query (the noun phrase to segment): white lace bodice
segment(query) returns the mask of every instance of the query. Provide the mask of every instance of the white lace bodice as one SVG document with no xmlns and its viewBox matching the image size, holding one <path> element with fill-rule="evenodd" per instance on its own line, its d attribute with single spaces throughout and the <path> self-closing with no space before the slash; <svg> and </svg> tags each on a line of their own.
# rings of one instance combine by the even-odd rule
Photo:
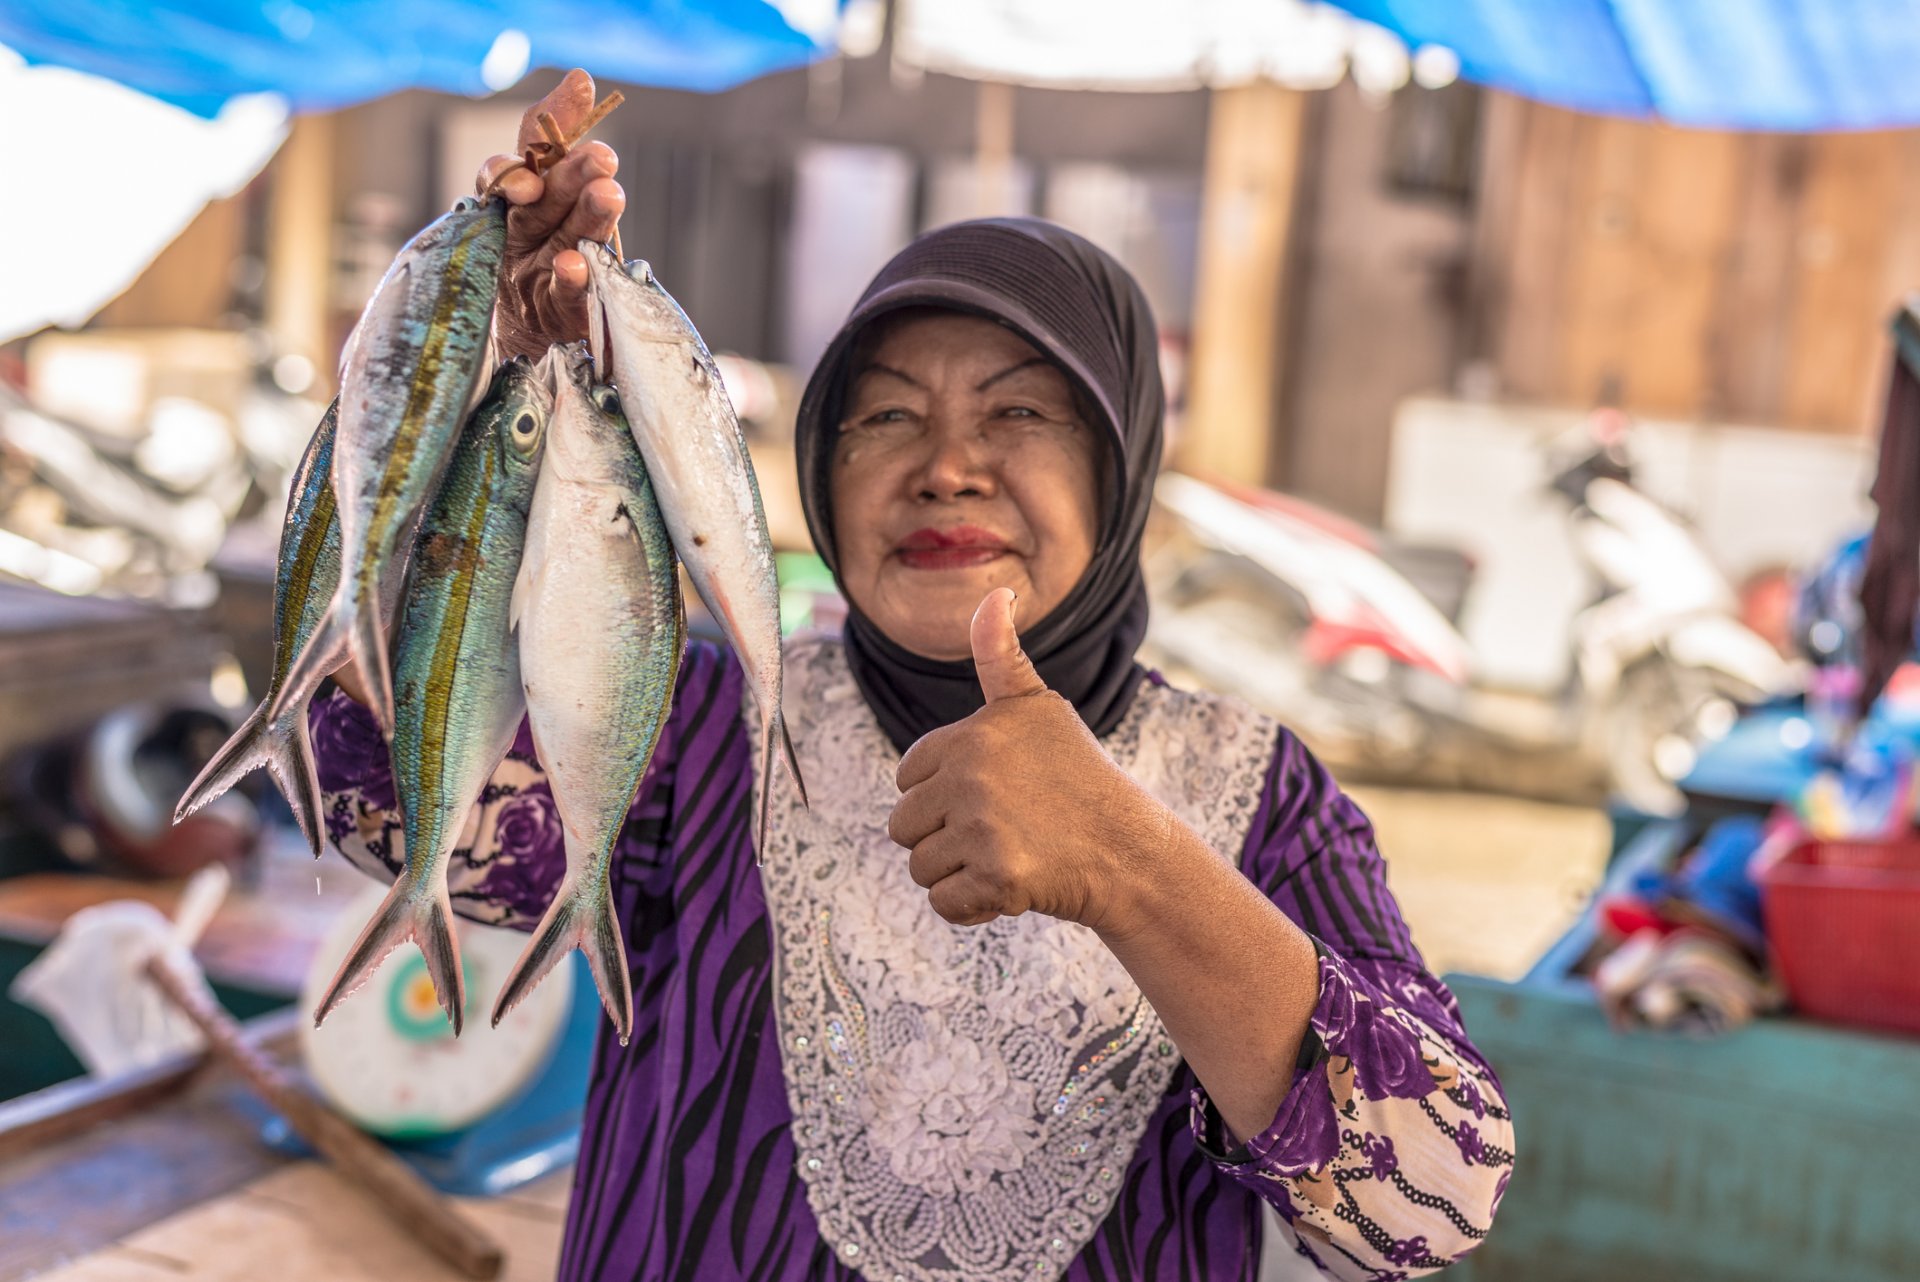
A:
<svg viewBox="0 0 1920 1282">
<path fill-rule="evenodd" d="M 1126 971 L 1089 929 L 1032 913 L 966 929 L 944 922 L 909 876 L 907 854 L 887 836 L 899 758 L 854 685 L 838 640 L 810 637 L 788 643 L 785 703 L 813 805 L 803 808 L 786 777 L 778 773 L 763 877 L 775 939 L 776 1009 L 799 1168 L 823 1235 L 844 1262 L 875 1282 L 1052 1277 L 1062 1272 L 1109 1210 L 1139 1140 L 1178 1064 L 1178 1052 Z M 1117 762 L 1225 857 L 1237 862 L 1274 748 L 1277 726 L 1234 701 L 1143 684 L 1121 725 L 1102 742 Z"/>
</svg>

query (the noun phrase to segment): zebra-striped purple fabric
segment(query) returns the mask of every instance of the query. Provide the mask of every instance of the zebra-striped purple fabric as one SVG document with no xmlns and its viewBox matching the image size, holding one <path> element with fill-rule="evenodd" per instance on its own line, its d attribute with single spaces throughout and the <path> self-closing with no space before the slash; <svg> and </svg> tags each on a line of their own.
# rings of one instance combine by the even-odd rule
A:
<svg viewBox="0 0 1920 1282">
<path fill-rule="evenodd" d="M 1322 994 L 1309 1047 L 1272 1129 L 1231 1153 L 1211 1147 L 1219 1120 L 1183 1065 L 1140 1141 L 1114 1209 L 1064 1275 L 1070 1279 L 1254 1279 L 1259 1259 L 1264 1198 L 1292 1228 L 1289 1243 L 1335 1278 L 1402 1279 L 1444 1266 L 1483 1238 L 1511 1167 L 1511 1135 L 1496 1079 L 1467 1040 L 1451 995 L 1423 966 L 1391 894 L 1366 818 L 1295 738 L 1282 730 L 1240 865 L 1244 873 L 1320 943 Z M 857 1279 L 823 1243 L 796 1168 L 772 1002 L 770 932 L 752 845 L 751 757 L 740 672 L 726 653 L 698 642 L 690 646 L 671 717 L 624 834 L 615 875 L 633 980 L 635 1027 L 629 1047 L 603 1035 L 597 1046 L 559 1276 L 580 1282 L 620 1279 Z M 528 927 L 538 919 L 564 860 L 558 827 L 525 732 L 481 804 L 496 807 L 494 849 L 458 853 L 452 878 L 456 904 L 471 917 Z M 316 702 L 312 721 L 331 838 L 356 864 L 389 876 L 399 860 L 385 754 L 369 713 L 339 693 Z"/>
</svg>

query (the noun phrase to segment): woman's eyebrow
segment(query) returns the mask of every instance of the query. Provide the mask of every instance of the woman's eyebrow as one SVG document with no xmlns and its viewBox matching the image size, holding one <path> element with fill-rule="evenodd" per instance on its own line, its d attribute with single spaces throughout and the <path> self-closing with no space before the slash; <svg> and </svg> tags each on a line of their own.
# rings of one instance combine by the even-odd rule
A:
<svg viewBox="0 0 1920 1282">
<path fill-rule="evenodd" d="M 1032 366 L 1052 364 L 1045 357 L 1037 355 L 1007 368 L 989 377 L 976 385 L 975 391 L 984 391 L 994 384 Z"/>
<path fill-rule="evenodd" d="M 924 385 L 914 378 L 900 370 L 878 362 L 869 362 L 856 371 L 854 382 L 870 373 L 880 373 L 889 375 L 914 387 L 924 390 Z"/>
</svg>

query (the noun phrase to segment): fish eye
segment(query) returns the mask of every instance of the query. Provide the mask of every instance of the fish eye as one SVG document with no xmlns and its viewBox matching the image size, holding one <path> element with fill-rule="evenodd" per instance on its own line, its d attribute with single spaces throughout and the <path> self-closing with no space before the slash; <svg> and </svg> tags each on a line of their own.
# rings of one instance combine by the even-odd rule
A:
<svg viewBox="0 0 1920 1282">
<path fill-rule="evenodd" d="M 530 437 L 537 431 L 538 423 L 534 415 L 530 412 L 522 412 L 515 421 L 513 425 L 513 433 L 518 438 L 524 439 Z"/>
<path fill-rule="evenodd" d="M 479 208 L 479 202 L 477 198 L 469 197 L 462 197 L 455 201 L 453 208 L 454 212 L 468 212 Z"/>
<path fill-rule="evenodd" d="M 602 385 L 593 392 L 593 403 L 602 411 L 609 414 L 619 412 L 620 406 L 617 390 L 612 385 Z"/>
</svg>

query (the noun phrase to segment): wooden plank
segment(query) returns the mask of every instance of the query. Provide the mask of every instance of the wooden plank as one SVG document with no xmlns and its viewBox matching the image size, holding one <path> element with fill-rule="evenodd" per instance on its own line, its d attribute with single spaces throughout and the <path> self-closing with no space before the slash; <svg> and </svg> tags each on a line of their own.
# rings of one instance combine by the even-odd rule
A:
<svg viewBox="0 0 1920 1282">
<path fill-rule="evenodd" d="M 1483 90 L 1481 121 L 1468 266 L 1468 303 L 1464 310 L 1461 349 L 1467 359 L 1497 363 L 1500 346 L 1508 325 L 1508 310 L 1513 289 L 1510 249 L 1518 242 L 1521 199 L 1527 188 L 1522 169 L 1531 105 L 1523 98 L 1493 90 Z"/>
<path fill-rule="evenodd" d="M 1802 135 L 1758 135 L 1743 137 L 1739 149 L 1738 198 L 1720 286 L 1708 376 L 1707 410 L 1722 418 L 1751 423 L 1778 422 L 1791 352 L 1791 322 L 1796 279 L 1794 271 L 1796 233 L 1813 139 Z"/>
<path fill-rule="evenodd" d="M 1562 313 L 1579 156 L 1578 146 L 1584 121 L 1572 113 L 1535 104 L 1525 104 L 1522 143 L 1516 166 L 1521 176 L 1510 240 L 1504 245 L 1485 246 L 1484 251 L 1504 258 L 1508 265 L 1497 339 L 1494 347 L 1502 392 L 1517 400 L 1552 401 L 1561 397 Z"/>
<path fill-rule="evenodd" d="M 1727 134 L 1672 129 L 1619 120 L 1584 121 L 1581 178 L 1572 247 L 1559 399 L 1578 405 L 1591 404 L 1608 384 L 1617 384 L 1628 405 L 1639 411 L 1689 416 L 1699 414 L 1709 387 L 1707 360 L 1721 264 L 1735 200 L 1739 155 L 1737 138 Z"/>
<path fill-rule="evenodd" d="M 260 1142 L 259 1109 L 232 1078 L 211 1072 L 200 1075 L 187 1089 L 147 1109 L 0 1164 L 0 1282 L 14 1282 L 94 1250 L 180 1210 L 235 1189 L 289 1161 Z"/>
<path fill-rule="evenodd" d="M 107 1078 L 83 1077 L 0 1103 L 0 1162 L 43 1152 L 102 1123 L 136 1114 L 186 1088 L 210 1064 L 205 1052 L 177 1054 L 145 1068 Z M 243 1026 L 250 1041 L 281 1054 L 291 1053 L 304 1013 L 289 1007 L 245 1022 Z"/>
<path fill-rule="evenodd" d="M 1847 432 L 1862 431 L 1875 422 L 1885 389 L 1873 378 L 1886 348 L 1883 325 L 1896 300 L 1884 297 L 1883 270 L 1889 249 L 1891 216 L 1901 184 L 1898 169 L 1903 154 L 1898 135 L 1884 133 L 1825 135 L 1814 145 L 1796 246 L 1797 280 L 1793 312 L 1791 354 L 1780 414 L 1787 425 Z"/>
<path fill-rule="evenodd" d="M 141 1111 L 184 1088 L 208 1063 L 204 1053 L 174 1055 L 155 1065 L 107 1079 L 79 1078 L 0 1103 L 0 1163 L 23 1156 L 86 1131 L 95 1125 Z"/>
<path fill-rule="evenodd" d="M 301 355 L 314 363 L 318 391 L 332 386 L 335 351 L 329 333 L 332 229 L 334 221 L 335 120 L 327 114 L 308 114 L 294 119 L 287 139 L 269 168 L 266 326 L 286 352 Z"/>
<path fill-rule="evenodd" d="M 1631 122 L 1609 119 L 1583 119 L 1577 128 L 1576 167 L 1568 216 L 1566 280 L 1552 400 L 1588 406 L 1603 394 L 1603 384 L 1637 384 L 1637 370 L 1629 367 L 1642 286 L 1639 277 L 1641 212 L 1635 202 L 1649 145 L 1644 133 Z"/>
<path fill-rule="evenodd" d="M 269 830 L 265 840 L 278 843 L 258 857 L 253 881 L 230 892 L 194 950 L 208 976 L 216 981 L 261 992 L 291 996 L 299 991 L 315 951 L 343 905 L 365 884 L 365 877 L 341 862 L 314 863 L 297 837 L 288 840 L 285 830 Z M 84 908 L 124 898 L 150 904 L 171 916 L 185 880 L 143 880 L 71 873 L 45 873 L 0 880 L 0 934 L 32 943 L 51 941 L 68 918 Z"/>
<path fill-rule="evenodd" d="M 268 1276 L 279 1282 L 434 1282 L 458 1276 L 381 1217 L 365 1200 L 317 1163 L 296 1163 L 234 1193 L 177 1215 L 45 1276 L 41 1282 L 145 1282 L 156 1277 L 195 1282 L 250 1282 Z M 505 1280 L 535 1282 L 555 1275 L 565 1212 L 547 1207 L 552 1183 L 564 1189 L 571 1171 L 551 1176 L 526 1197 L 460 1200 L 463 1212 L 483 1221 L 507 1248 Z"/>
<path fill-rule="evenodd" d="M 1175 455 L 1184 469 L 1257 484 L 1273 481 L 1285 274 L 1305 114 L 1305 94 L 1266 81 L 1213 92 L 1209 125 L 1188 411 Z"/>
</svg>

